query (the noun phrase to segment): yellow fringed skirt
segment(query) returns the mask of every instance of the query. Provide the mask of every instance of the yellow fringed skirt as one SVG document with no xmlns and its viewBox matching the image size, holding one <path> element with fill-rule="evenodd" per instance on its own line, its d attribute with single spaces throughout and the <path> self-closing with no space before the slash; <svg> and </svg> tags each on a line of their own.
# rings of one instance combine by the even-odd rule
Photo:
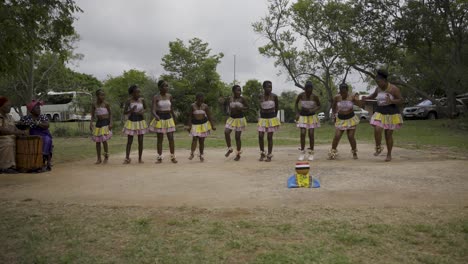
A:
<svg viewBox="0 0 468 264">
<path fill-rule="evenodd" d="M 278 131 L 281 124 L 279 118 L 275 117 L 272 118 L 259 118 L 257 131 L 258 130 L 260 132 L 274 132 Z"/>
<path fill-rule="evenodd" d="M 236 131 L 245 131 L 246 125 L 247 125 L 247 121 L 245 117 L 239 118 L 235 118 L 229 117 L 226 122 L 225 127 L 225 128 Z"/>
<path fill-rule="evenodd" d="M 378 112 L 375 112 L 372 117 L 370 123 L 371 125 L 381 127 L 387 130 L 394 130 L 399 129 L 402 127 L 403 121 L 401 114 L 382 114 Z"/>
<path fill-rule="evenodd" d="M 360 122 L 359 116 L 355 115 L 354 116 L 348 119 L 340 119 L 337 115 L 335 122 L 335 127 L 339 129 L 340 130 L 348 130 L 355 129 L 356 127 Z"/>
<path fill-rule="evenodd" d="M 304 128 L 309 129 L 316 128 L 320 127 L 320 121 L 318 117 L 318 115 L 307 116 L 303 116 L 301 115 L 298 120 L 296 126 L 300 128 Z"/>
</svg>

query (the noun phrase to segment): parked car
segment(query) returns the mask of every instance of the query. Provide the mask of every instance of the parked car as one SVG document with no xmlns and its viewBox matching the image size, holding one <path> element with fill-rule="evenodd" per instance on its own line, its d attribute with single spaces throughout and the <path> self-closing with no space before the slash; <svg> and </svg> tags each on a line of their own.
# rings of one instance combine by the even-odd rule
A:
<svg viewBox="0 0 468 264">
<path fill-rule="evenodd" d="M 419 103 L 415 106 L 409 107 L 405 107 L 403 110 L 403 117 L 406 119 L 435 119 L 440 118 L 446 115 L 448 110 L 447 103 L 447 98 L 436 99 L 440 105 L 433 104 L 432 101 L 428 100 L 427 99 Z M 460 100 L 456 98 L 456 111 L 455 116 L 462 115 L 466 112 L 466 107 L 464 103 Z"/>
<path fill-rule="evenodd" d="M 361 120 L 369 120 L 369 112 L 366 110 L 359 107 L 355 105 L 354 104 L 353 108 L 355 115 L 357 115 L 360 119 Z"/>
</svg>

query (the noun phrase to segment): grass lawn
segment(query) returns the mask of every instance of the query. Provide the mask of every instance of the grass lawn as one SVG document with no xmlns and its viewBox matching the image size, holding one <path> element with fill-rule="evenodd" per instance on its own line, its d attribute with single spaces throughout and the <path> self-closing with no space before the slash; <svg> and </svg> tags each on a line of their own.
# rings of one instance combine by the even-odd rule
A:
<svg viewBox="0 0 468 264">
<path fill-rule="evenodd" d="M 466 137 L 467 131 L 456 128 L 456 124 L 457 120 L 417 120 L 413 121 L 406 121 L 402 129 L 394 133 L 395 146 L 409 148 L 440 148 L 456 152 L 468 152 L 468 140 Z M 54 140 L 55 151 L 54 162 L 59 163 L 88 158 L 95 156 L 95 146 L 89 137 L 77 137 L 55 137 Z M 274 145 L 299 145 L 299 131 L 294 124 L 283 124 L 279 132 L 275 133 L 274 140 Z M 331 144 L 334 133 L 334 126 L 326 123 L 320 128 L 315 130 L 315 138 L 316 144 Z M 224 133 L 224 129 L 222 124 L 218 124 L 217 129 L 206 141 L 206 147 L 225 148 Z M 114 137 L 109 141 L 110 149 L 110 154 L 121 153 L 125 151 L 126 141 L 126 137 L 121 134 L 117 128 L 114 132 Z M 373 129 L 367 121 L 358 126 L 358 130 L 356 136 L 358 143 L 358 148 L 360 142 L 373 143 Z M 251 123 L 243 134 L 242 139 L 243 146 L 258 146 L 258 142 L 256 128 L 256 124 Z M 190 149 L 191 138 L 186 131 L 179 129 L 175 134 L 176 144 L 176 148 L 181 149 Z M 145 135 L 144 149 L 154 149 L 156 144 L 156 139 L 153 133 Z M 51 125 L 51 131 L 53 135 L 57 128 L 77 129 L 77 123 L 60 123 Z M 342 139 L 341 144 L 348 144 L 345 134 Z M 131 150 L 137 150 L 136 139 Z M 168 149 L 166 137 L 164 148 Z M 232 134 L 233 145 L 234 143 L 234 135 Z M 89 126 L 86 123 L 85 128 Z"/>
<path fill-rule="evenodd" d="M 267 264 L 276 263 L 468 263 L 468 223 L 466 210 L 433 208 L 409 209 L 400 208 L 374 209 L 338 209 L 320 208 L 310 211 L 282 209 L 273 210 L 259 209 L 250 211 L 242 209 L 224 210 L 210 210 L 191 208 L 167 208 L 163 209 L 132 207 L 101 207 L 74 205 L 45 204 L 35 201 L 1 202 L 0 227 L 0 262 L 5 263 L 263 263 Z"/>
</svg>

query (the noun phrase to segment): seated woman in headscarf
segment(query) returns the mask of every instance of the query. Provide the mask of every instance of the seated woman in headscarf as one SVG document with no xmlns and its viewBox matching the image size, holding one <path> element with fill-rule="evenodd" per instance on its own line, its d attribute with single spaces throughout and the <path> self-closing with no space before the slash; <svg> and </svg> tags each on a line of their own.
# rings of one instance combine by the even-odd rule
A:
<svg viewBox="0 0 468 264">
<path fill-rule="evenodd" d="M 23 135 L 26 133 L 16 128 L 14 121 L 11 115 L 9 114 L 11 109 L 11 104 L 7 97 L 0 96 L 0 159 L 0 173 L 5 172 L 10 173 L 15 171 L 14 169 L 16 165 L 15 161 L 16 149 L 16 135 Z"/>
<path fill-rule="evenodd" d="M 30 115 L 25 116 L 21 119 L 21 123 L 25 125 L 29 126 L 29 135 L 37 135 L 42 137 L 43 151 L 42 149 L 43 154 L 44 170 L 51 170 L 51 166 L 52 150 L 53 147 L 52 142 L 52 136 L 49 131 L 49 121 L 46 115 L 41 114 L 41 110 L 40 107 L 43 103 L 40 101 L 33 100 L 27 104 L 27 109 Z"/>
</svg>

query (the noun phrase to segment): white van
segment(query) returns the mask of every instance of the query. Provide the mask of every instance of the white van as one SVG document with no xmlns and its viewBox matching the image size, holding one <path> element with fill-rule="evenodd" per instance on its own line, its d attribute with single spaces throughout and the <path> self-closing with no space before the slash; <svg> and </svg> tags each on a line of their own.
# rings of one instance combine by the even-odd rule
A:
<svg viewBox="0 0 468 264">
<path fill-rule="evenodd" d="M 41 108 L 41 113 L 47 116 L 50 120 L 54 122 L 65 121 L 73 121 L 80 120 L 87 121 L 91 120 L 91 115 L 84 109 L 79 105 L 82 103 L 87 101 L 91 102 L 92 96 L 90 93 L 73 91 L 68 92 L 48 92 L 44 100 L 44 104 Z M 19 121 L 20 118 L 18 114 L 12 109 L 10 113 L 13 116 L 14 120 Z M 22 111 L 25 115 L 27 112 L 26 106 L 22 106 Z"/>
</svg>

